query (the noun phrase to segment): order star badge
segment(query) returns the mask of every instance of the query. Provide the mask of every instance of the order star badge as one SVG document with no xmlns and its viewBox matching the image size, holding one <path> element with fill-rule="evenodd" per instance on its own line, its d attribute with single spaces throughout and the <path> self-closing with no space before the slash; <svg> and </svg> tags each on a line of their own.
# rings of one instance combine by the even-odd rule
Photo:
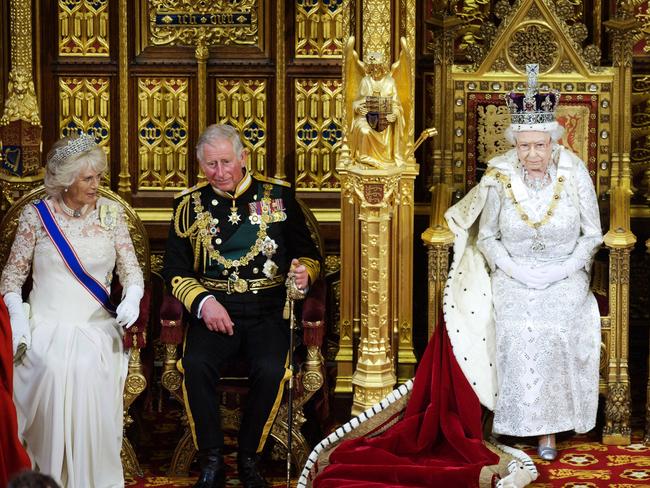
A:
<svg viewBox="0 0 650 488">
<path fill-rule="evenodd" d="M 233 199 L 233 203 L 231 209 L 230 207 L 231 212 L 228 218 L 229 222 L 233 225 L 238 225 L 241 220 L 241 216 L 238 214 L 236 205 Z"/>
</svg>

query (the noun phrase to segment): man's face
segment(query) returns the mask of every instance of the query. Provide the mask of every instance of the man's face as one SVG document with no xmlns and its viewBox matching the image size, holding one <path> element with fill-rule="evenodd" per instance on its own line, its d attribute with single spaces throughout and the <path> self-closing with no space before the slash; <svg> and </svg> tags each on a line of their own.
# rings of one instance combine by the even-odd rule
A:
<svg viewBox="0 0 650 488">
<path fill-rule="evenodd" d="M 548 133 L 539 131 L 523 131 L 515 134 L 516 140 L 516 148 L 518 157 L 520 161 L 529 172 L 545 172 L 550 160 L 552 149 L 551 138 Z"/>
<path fill-rule="evenodd" d="M 239 155 L 236 154 L 230 141 L 226 139 L 218 139 L 203 145 L 202 149 L 203 155 L 200 165 L 207 179 L 212 186 L 222 191 L 232 192 L 244 176 L 244 170 L 246 163 L 246 152 L 244 151 Z"/>
</svg>

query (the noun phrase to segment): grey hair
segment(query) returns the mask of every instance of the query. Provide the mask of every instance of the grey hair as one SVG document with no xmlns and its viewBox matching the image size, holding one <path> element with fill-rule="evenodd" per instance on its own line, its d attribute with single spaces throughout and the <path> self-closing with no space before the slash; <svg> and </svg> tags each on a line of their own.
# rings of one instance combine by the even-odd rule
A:
<svg viewBox="0 0 650 488">
<path fill-rule="evenodd" d="M 203 146 L 208 145 L 218 140 L 226 140 L 230 142 L 237 157 L 241 157 L 244 147 L 239 134 L 237 130 L 230 125 L 224 124 L 212 124 L 206 128 L 200 136 L 196 145 L 196 156 L 200 163 L 204 162 L 203 155 Z"/>
<path fill-rule="evenodd" d="M 544 132 L 549 133 L 552 143 L 557 143 L 563 136 L 565 131 L 564 127 L 559 124 L 556 121 L 550 130 L 539 131 Z M 516 144 L 516 137 L 517 133 L 523 131 L 514 131 L 512 124 L 505 129 L 504 134 L 505 139 L 512 145 L 515 146 Z M 530 131 L 534 131 L 534 129 L 530 129 Z"/>
<path fill-rule="evenodd" d="M 44 186 L 47 194 L 52 197 L 59 198 L 66 189 L 73 184 L 81 171 L 87 168 L 90 168 L 98 173 L 104 172 L 107 168 L 107 163 L 106 154 L 102 148 L 98 146 L 88 150 L 73 154 L 62 159 L 54 157 L 56 150 L 64 147 L 71 141 L 79 137 L 75 134 L 60 139 L 54 144 L 48 153 L 47 158 L 46 171 L 44 179 Z"/>
</svg>

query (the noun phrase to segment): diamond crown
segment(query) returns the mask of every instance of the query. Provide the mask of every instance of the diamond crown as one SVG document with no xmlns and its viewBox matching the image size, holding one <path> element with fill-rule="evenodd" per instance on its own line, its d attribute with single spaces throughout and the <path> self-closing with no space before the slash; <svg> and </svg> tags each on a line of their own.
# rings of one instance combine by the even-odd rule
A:
<svg viewBox="0 0 650 488">
<path fill-rule="evenodd" d="M 56 149 L 49 162 L 50 164 L 57 165 L 59 164 L 67 158 L 72 155 L 88 151 L 97 147 L 94 137 L 88 134 L 81 132 L 77 138 L 71 139 L 64 145 Z"/>
<path fill-rule="evenodd" d="M 526 125 L 550 123 L 556 120 L 555 112 L 560 99 L 560 92 L 554 89 L 545 94 L 538 93 L 537 79 L 539 72 L 539 66 L 536 64 L 526 64 L 526 70 L 528 79 L 526 93 L 517 93 L 512 91 L 505 95 L 507 105 L 511 114 L 511 123 L 514 125 Z"/>
</svg>

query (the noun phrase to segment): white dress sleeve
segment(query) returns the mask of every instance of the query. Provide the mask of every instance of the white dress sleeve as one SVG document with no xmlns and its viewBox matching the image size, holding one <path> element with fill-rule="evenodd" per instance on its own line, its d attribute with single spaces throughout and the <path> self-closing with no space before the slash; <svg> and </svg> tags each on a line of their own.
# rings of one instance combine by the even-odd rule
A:
<svg viewBox="0 0 650 488">
<path fill-rule="evenodd" d="M 580 216 L 581 234 L 572 253 L 572 256 L 586 263 L 584 268 L 589 271 L 593 258 L 603 241 L 597 198 L 592 180 L 585 165 L 580 163 L 577 168 L 574 175 L 576 179 Z"/>
<path fill-rule="evenodd" d="M 133 284 L 144 288 L 144 283 L 142 271 L 137 258 L 124 213 L 124 210 L 120 207 L 118 213 L 118 221 L 115 230 L 115 239 L 116 261 L 117 273 L 120 279 L 120 282 L 124 290 Z"/>
<path fill-rule="evenodd" d="M 493 273 L 496 268 L 496 262 L 501 258 L 508 257 L 509 253 L 501 241 L 501 232 L 499 228 L 499 216 L 501 208 L 501 201 L 499 193 L 496 186 L 489 186 L 486 201 L 479 220 L 479 228 L 477 240 L 477 246 L 485 258 Z"/>
<path fill-rule="evenodd" d="M 14 292 L 22 296 L 22 288 L 29 274 L 31 268 L 37 236 L 37 231 L 41 225 L 40 221 L 33 206 L 30 204 L 24 207 L 19 218 L 19 222 L 9 256 L 0 279 L 0 294 L 3 296 L 9 292 Z"/>
</svg>

